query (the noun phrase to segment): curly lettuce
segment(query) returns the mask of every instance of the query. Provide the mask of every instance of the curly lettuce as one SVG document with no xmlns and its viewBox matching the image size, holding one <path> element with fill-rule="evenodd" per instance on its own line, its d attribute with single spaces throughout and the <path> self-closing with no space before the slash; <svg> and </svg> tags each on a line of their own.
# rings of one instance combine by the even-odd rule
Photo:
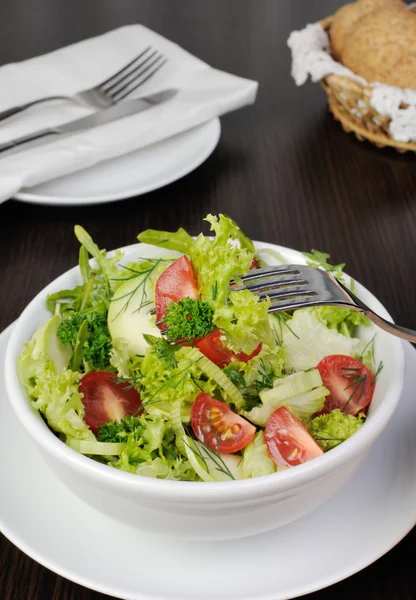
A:
<svg viewBox="0 0 416 600">
<path fill-rule="evenodd" d="M 222 330 L 225 336 L 225 344 L 230 348 L 236 352 L 242 351 L 249 355 L 258 347 L 259 341 L 272 348 L 275 346 L 275 337 L 270 322 L 268 312 L 271 300 L 267 299 L 262 301 L 256 296 L 248 290 L 243 290 L 229 293 L 229 299 L 230 303 L 216 308 L 213 319 L 215 325 Z"/>
<path fill-rule="evenodd" d="M 329 450 L 337 446 L 359 430 L 367 417 L 363 414 L 359 414 L 357 417 L 343 412 L 337 408 L 329 413 L 318 416 L 311 420 L 308 424 L 309 431 L 323 451 Z"/>
</svg>

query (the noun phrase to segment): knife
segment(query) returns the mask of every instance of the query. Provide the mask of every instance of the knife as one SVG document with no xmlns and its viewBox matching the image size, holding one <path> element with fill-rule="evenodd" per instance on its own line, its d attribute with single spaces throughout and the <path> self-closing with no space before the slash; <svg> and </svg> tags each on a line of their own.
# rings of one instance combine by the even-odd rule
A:
<svg viewBox="0 0 416 600">
<path fill-rule="evenodd" d="M 176 88 L 172 88 L 143 97 L 121 102 L 111 107 L 104 109 L 85 117 L 57 126 L 40 130 L 4 143 L 0 145 L 0 152 L 12 149 L 25 143 L 39 141 L 30 147 L 39 145 L 52 140 L 44 139 L 50 136 L 60 135 L 93 128 L 143 111 L 172 99 L 178 92 Z"/>
</svg>

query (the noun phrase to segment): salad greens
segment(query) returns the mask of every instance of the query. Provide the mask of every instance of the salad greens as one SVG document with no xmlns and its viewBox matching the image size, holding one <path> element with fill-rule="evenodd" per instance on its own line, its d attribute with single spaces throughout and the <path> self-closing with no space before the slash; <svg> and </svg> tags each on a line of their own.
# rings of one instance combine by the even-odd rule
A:
<svg viewBox="0 0 416 600">
<path fill-rule="evenodd" d="M 359 429 L 365 420 L 365 415 L 361 414 L 356 417 L 340 411 L 338 408 L 329 413 L 318 416 L 311 420 L 308 425 L 309 430 L 323 450 L 328 450 L 335 447 L 347 439 Z"/>
<path fill-rule="evenodd" d="M 371 400 L 375 378 L 374 339 L 366 345 L 357 335 L 359 328 L 369 323 L 362 314 L 342 308 L 319 307 L 269 315 L 270 299 L 261 300 L 250 291 L 233 289 L 243 275 L 262 264 L 251 241 L 230 217 L 207 215 L 212 235 L 192 237 L 182 228 L 174 232 L 147 230 L 138 235 L 138 240 L 173 253 L 154 257 L 125 262 L 120 251 L 109 254 L 100 248 L 79 224 L 74 229 L 80 244 L 78 286 L 50 294 L 46 304 L 52 316 L 38 328 L 23 349 L 18 362 L 19 375 L 34 408 L 40 412 L 50 428 L 70 447 L 116 469 L 144 476 L 185 481 L 223 481 L 267 475 L 296 464 L 283 448 L 306 436 L 315 454 L 330 450 L 355 433 L 365 422 L 365 408 Z M 161 274 L 168 275 L 180 252 L 188 257 L 195 277 L 195 298 L 180 294 L 181 276 L 176 274 L 163 318 L 164 334 L 156 324 L 158 307 L 157 283 Z M 277 433 L 283 464 L 269 446 L 271 424 L 283 408 L 291 412 L 299 429 L 287 432 L 282 425 Z M 359 366 L 345 366 L 345 385 L 337 388 L 331 374 L 321 368 L 321 361 L 335 355 L 342 355 Z M 344 264 L 330 265 L 329 255 L 315 250 L 305 255 L 309 265 L 323 268 L 345 283 Z M 342 408 L 328 408 L 329 404 L 346 395 L 349 414 Z M 355 397 L 350 382 L 354 376 L 362 383 L 359 397 Z"/>
</svg>

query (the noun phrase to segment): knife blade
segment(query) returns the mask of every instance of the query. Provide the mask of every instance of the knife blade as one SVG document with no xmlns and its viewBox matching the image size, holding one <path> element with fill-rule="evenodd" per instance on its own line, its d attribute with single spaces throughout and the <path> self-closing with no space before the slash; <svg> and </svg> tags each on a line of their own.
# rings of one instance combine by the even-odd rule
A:
<svg viewBox="0 0 416 600">
<path fill-rule="evenodd" d="M 88 129 L 94 128 L 107 123 L 133 115 L 165 102 L 173 98 L 179 91 L 175 88 L 171 88 L 147 96 L 125 101 L 82 118 L 57 126 L 40 130 L 4 143 L 0 145 L 0 153 L 17 147 L 30 142 L 37 142 L 30 145 L 32 147 L 42 144 L 52 140 L 46 139 L 50 136 L 62 135 Z"/>
</svg>

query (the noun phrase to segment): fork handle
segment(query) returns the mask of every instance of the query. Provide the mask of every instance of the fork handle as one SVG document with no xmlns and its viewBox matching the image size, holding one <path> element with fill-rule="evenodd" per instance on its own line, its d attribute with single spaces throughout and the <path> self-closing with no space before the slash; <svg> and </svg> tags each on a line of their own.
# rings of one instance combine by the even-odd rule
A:
<svg viewBox="0 0 416 600">
<path fill-rule="evenodd" d="M 386 331 L 390 334 L 403 339 L 411 342 L 416 344 L 416 331 L 395 324 L 388 321 L 376 314 L 369 308 L 362 311 L 373 323 Z"/>
<path fill-rule="evenodd" d="M 360 310 L 362 312 L 375 324 L 390 334 L 416 344 L 416 331 L 410 329 L 390 322 L 377 314 L 360 300 L 357 296 L 347 289 L 344 285 L 340 284 L 343 289 L 350 297 Z"/>
<path fill-rule="evenodd" d="M 32 101 L 21 105 L 10 108 L 0 112 L 0 121 L 2 121 L 37 104 L 42 103 L 47 101 L 58 100 L 63 100 L 67 98 L 63 96 L 52 96 L 50 97 L 43 98 L 36 100 Z"/>
<path fill-rule="evenodd" d="M 26 108 L 26 105 L 20 105 L 22 106 L 17 106 L 0 112 L 0 121 L 4 120 L 22 111 Z"/>
</svg>

